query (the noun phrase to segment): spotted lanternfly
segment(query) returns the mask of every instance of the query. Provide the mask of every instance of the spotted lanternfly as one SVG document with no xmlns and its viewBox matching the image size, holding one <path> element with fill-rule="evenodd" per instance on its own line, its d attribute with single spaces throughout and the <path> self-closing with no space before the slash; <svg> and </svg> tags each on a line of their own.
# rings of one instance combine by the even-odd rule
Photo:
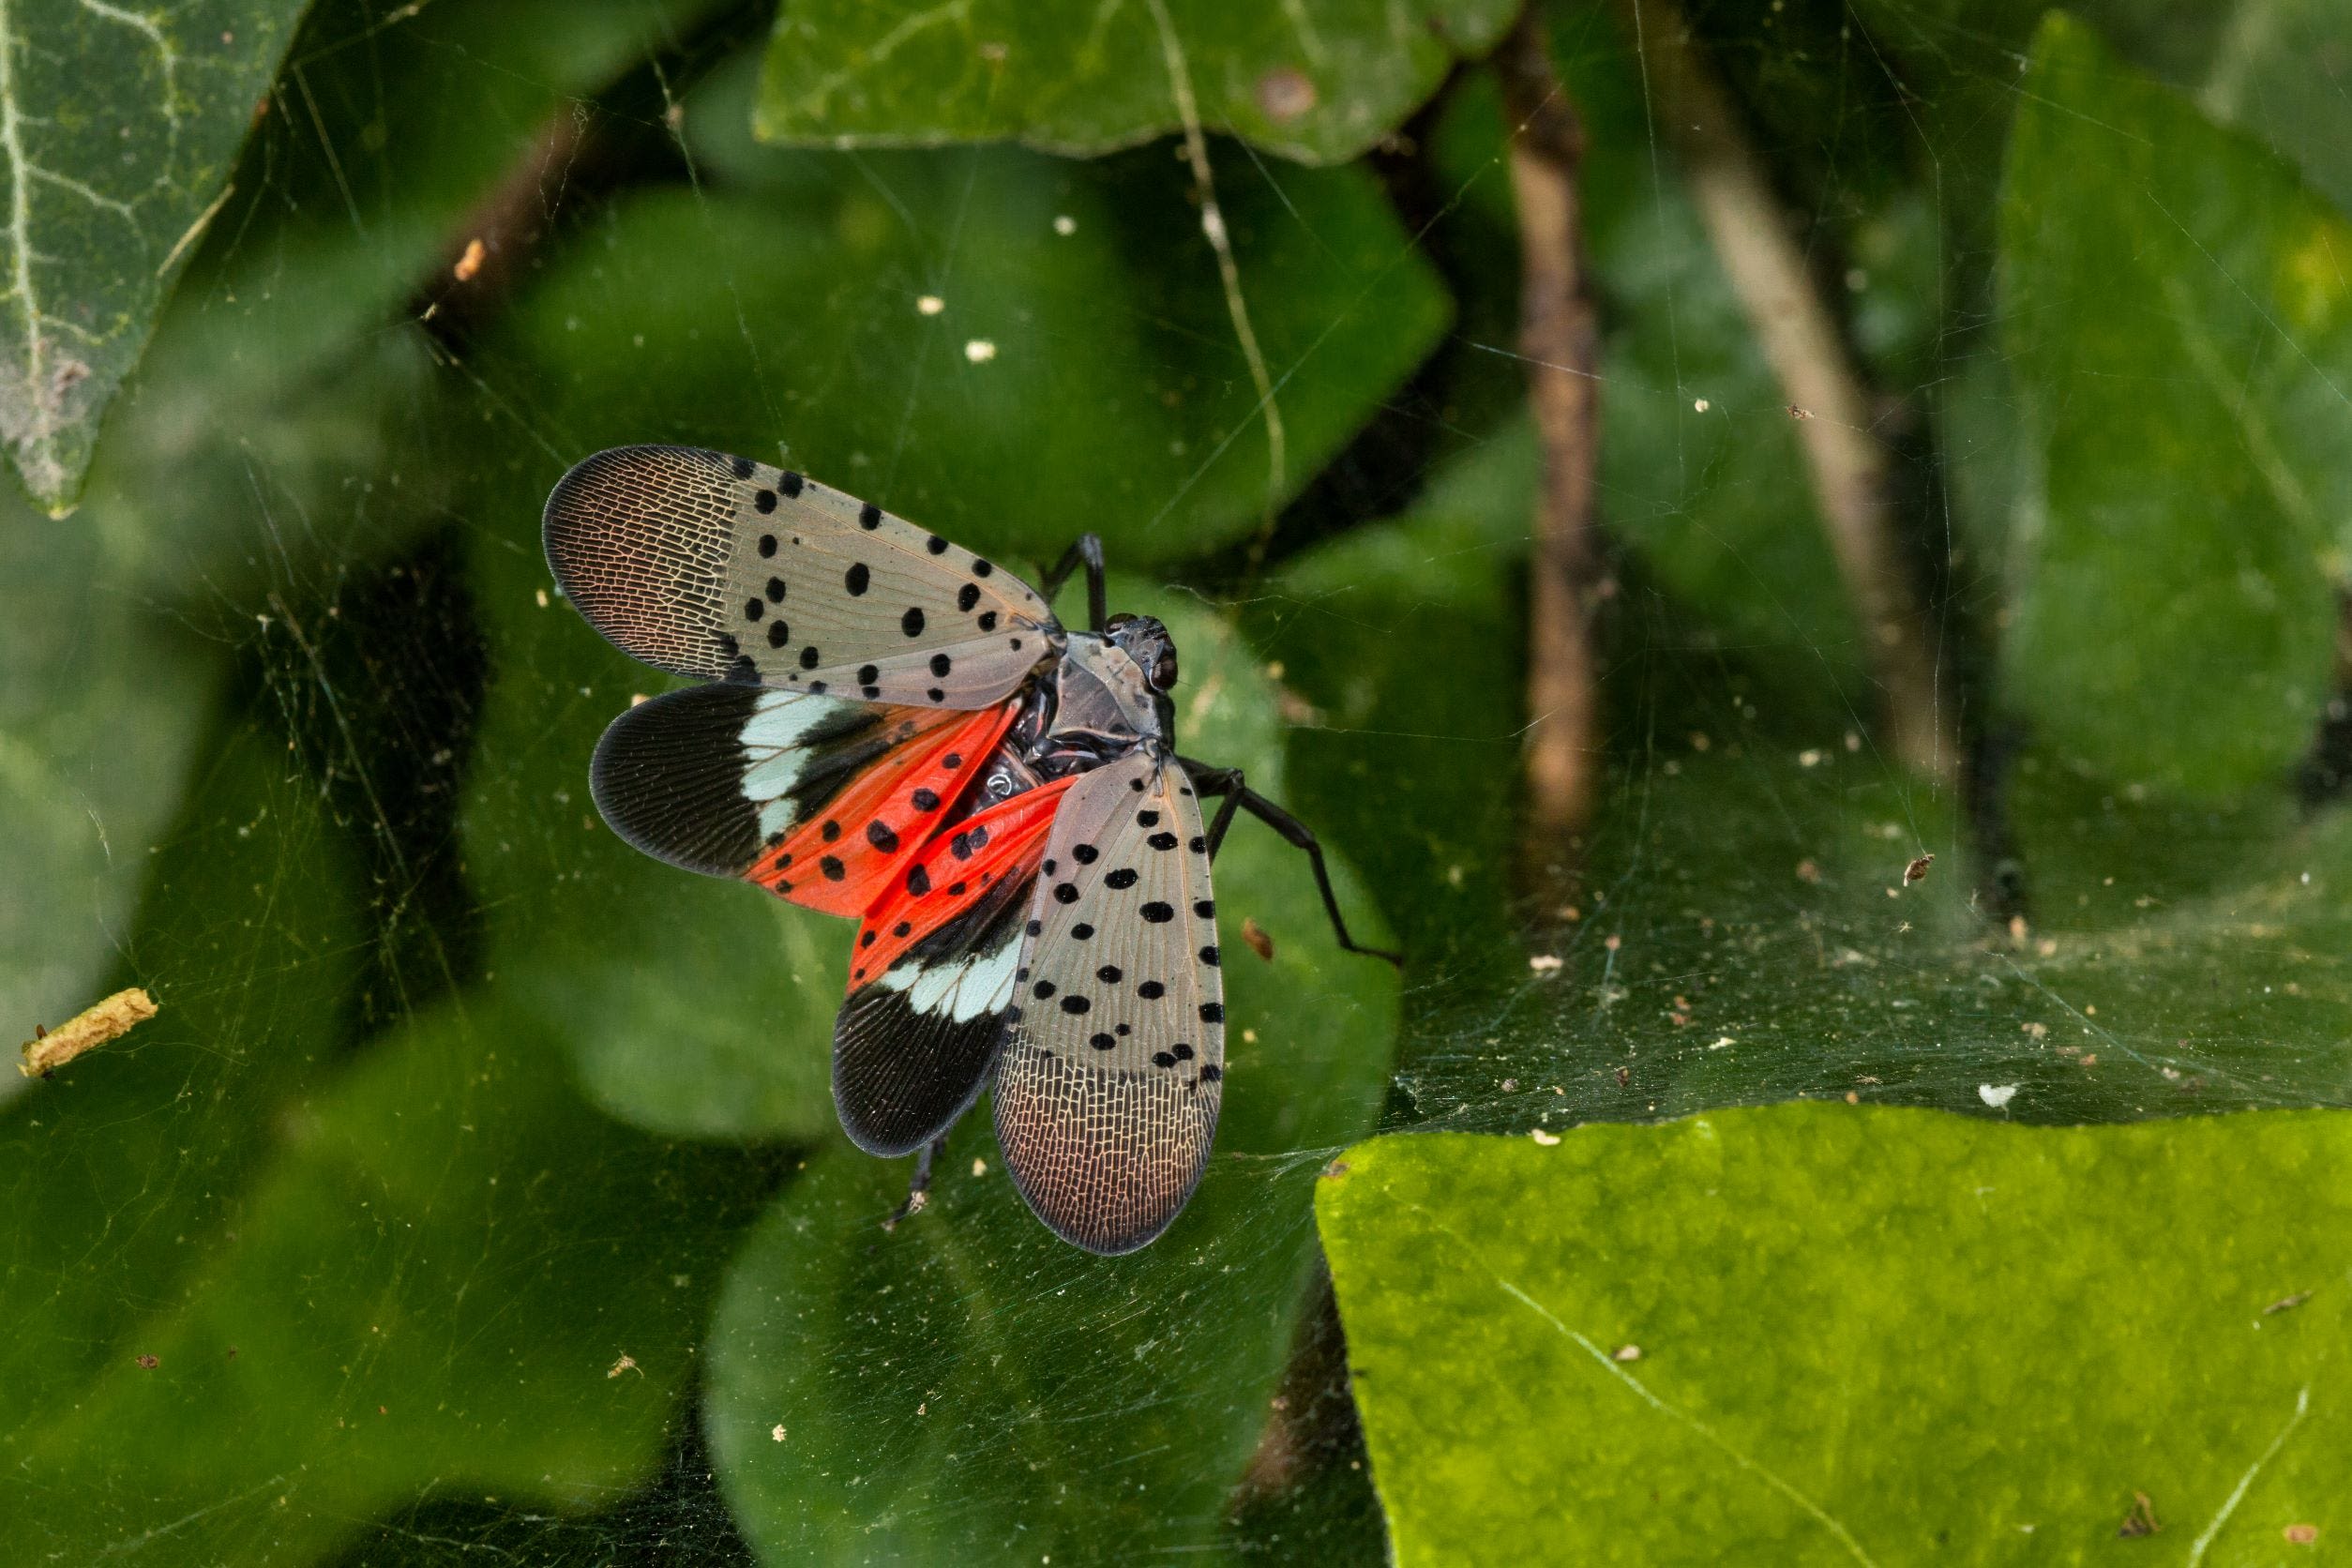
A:
<svg viewBox="0 0 2352 1568">
<path fill-rule="evenodd" d="M 660 669 L 708 681 L 627 708 L 607 729 L 590 766 L 593 794 L 607 823 L 636 848 L 686 869 L 745 880 L 792 901 L 861 923 L 834 1040 L 834 1097 L 847 1135 L 872 1154 L 919 1154 L 909 1213 L 949 1129 L 993 1078 L 995 1131 L 1014 1182 L 1039 1218 L 1072 1244 L 1103 1254 L 1140 1248 L 1171 1224 L 1200 1178 L 1219 1111 L 1224 1066 L 1224 1006 L 1211 864 L 1237 810 L 1248 810 L 1306 853 L 1341 947 L 1356 953 L 1313 834 L 1228 770 L 1177 756 L 1172 720 L 1178 654 L 1164 625 L 1147 615 L 1106 615 L 1101 547 L 1089 534 L 1034 588 L 985 558 L 800 475 L 701 449 L 637 445 L 594 455 L 565 475 L 548 500 L 543 533 L 553 576 L 586 620 L 625 652 Z M 1064 629 L 1048 605 L 1079 565 L 1087 572 L 1088 630 Z"/>
</svg>

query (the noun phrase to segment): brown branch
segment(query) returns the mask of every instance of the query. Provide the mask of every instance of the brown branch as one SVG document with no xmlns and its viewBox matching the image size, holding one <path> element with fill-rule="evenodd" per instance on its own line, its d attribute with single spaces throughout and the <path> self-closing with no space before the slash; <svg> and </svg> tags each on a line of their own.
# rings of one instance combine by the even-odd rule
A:
<svg viewBox="0 0 2352 1568">
<path fill-rule="evenodd" d="M 1522 265 L 1520 350 L 1529 365 L 1531 407 L 1543 454 L 1543 480 L 1535 515 L 1530 560 L 1528 771 L 1530 847 L 1536 868 L 1558 867 L 1591 822 L 1598 792 L 1598 663 L 1591 634 L 1591 612 L 1601 568 L 1592 519 L 1598 432 L 1597 326 L 1582 258 L 1578 175 L 1583 148 L 1582 128 L 1551 68 L 1538 8 L 1530 5 L 1496 56 L 1513 131 L 1509 166 L 1517 210 Z"/>
<path fill-rule="evenodd" d="M 1870 664 L 1885 699 L 1884 730 L 1892 751 L 1907 766 L 1950 783 L 1957 778 L 1960 756 L 1955 726 L 1941 699 L 1935 651 L 1893 521 L 1886 451 L 1871 432 L 1870 400 L 1833 316 L 1819 295 L 1734 106 L 1672 0 L 1620 0 L 1621 14 L 1639 42 L 1654 115 L 1680 155 L 1692 197 L 1726 276 L 1787 400 L 1839 572 L 1864 632 Z"/>
</svg>

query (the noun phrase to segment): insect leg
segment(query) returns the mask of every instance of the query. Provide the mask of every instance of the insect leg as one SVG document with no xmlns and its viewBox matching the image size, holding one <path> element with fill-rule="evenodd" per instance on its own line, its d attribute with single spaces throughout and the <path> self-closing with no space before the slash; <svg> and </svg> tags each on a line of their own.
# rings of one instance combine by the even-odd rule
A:
<svg viewBox="0 0 2352 1568">
<path fill-rule="evenodd" d="M 1071 572 L 1082 564 L 1086 570 L 1089 615 L 1088 629 L 1096 632 L 1104 630 L 1108 616 L 1104 557 L 1099 536 L 1090 532 L 1079 535 L 1055 565 L 1045 574 L 1040 586 L 1042 596 L 1050 602 Z"/>
<path fill-rule="evenodd" d="M 947 1137 L 943 1134 L 923 1147 L 920 1153 L 906 1199 L 882 1223 L 885 1231 L 894 1230 L 899 1223 L 924 1208 L 931 1183 L 933 1162 L 945 1147 Z"/>
<path fill-rule="evenodd" d="M 1306 852 L 1336 939 L 1343 950 L 1381 957 L 1401 969 L 1403 957 L 1396 952 L 1360 945 L 1349 935 L 1331 883 L 1321 846 L 1313 832 L 1281 807 L 1246 787 L 1243 769 L 1218 768 L 1182 758 L 1178 759 L 1203 797 L 1222 796 L 1220 807 L 1206 835 L 1210 855 L 1214 858 L 1235 814 L 1244 809 L 1275 831 L 1285 841 Z"/>
</svg>

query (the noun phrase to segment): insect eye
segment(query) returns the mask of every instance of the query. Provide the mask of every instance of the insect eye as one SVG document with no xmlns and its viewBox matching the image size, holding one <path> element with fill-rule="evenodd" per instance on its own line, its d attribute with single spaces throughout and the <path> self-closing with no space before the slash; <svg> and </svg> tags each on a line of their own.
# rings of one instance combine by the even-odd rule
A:
<svg viewBox="0 0 2352 1568">
<path fill-rule="evenodd" d="M 1172 649 L 1162 654 L 1153 666 L 1152 679 L 1154 687 L 1162 692 L 1169 690 L 1178 683 L 1179 675 L 1177 656 Z"/>
</svg>

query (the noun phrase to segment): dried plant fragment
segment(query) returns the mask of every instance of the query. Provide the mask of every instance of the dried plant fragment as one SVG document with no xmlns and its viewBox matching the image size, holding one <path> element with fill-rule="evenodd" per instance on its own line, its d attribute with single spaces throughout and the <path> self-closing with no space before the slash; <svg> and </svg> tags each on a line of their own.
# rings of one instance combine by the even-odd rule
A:
<svg viewBox="0 0 2352 1568">
<path fill-rule="evenodd" d="M 37 1037 L 23 1045 L 21 1070 L 26 1077 L 45 1076 L 88 1050 L 118 1038 L 157 1013 L 157 1005 L 143 988 L 131 988 L 109 996 L 53 1031 L 37 1031 Z"/>
<path fill-rule="evenodd" d="M 1272 961 L 1274 955 L 1274 943 L 1272 938 L 1250 917 L 1244 916 L 1242 927 L 1242 934 L 1246 944 L 1263 960 Z"/>
</svg>

